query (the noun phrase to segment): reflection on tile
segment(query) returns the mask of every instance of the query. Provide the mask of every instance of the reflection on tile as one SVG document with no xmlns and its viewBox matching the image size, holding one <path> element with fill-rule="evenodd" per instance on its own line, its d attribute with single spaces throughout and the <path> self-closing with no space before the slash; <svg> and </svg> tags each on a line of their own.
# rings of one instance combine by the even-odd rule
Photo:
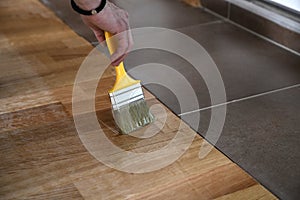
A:
<svg viewBox="0 0 300 200">
<path fill-rule="evenodd" d="M 300 175 L 300 149 L 299 145 L 300 141 L 299 133 L 300 131 L 299 124 L 300 96 L 300 87 L 283 91 L 228 105 L 225 125 L 222 133 L 216 145 L 220 150 L 243 168 L 274 193 L 283 199 L 298 199 L 299 195 Z M 209 122 L 210 114 L 210 110 L 200 112 L 201 117 L 200 128 L 198 129 L 199 133 L 207 137 L 206 133 Z M 193 118 L 193 113 L 184 117 L 185 120 L 188 124 Z"/>
</svg>

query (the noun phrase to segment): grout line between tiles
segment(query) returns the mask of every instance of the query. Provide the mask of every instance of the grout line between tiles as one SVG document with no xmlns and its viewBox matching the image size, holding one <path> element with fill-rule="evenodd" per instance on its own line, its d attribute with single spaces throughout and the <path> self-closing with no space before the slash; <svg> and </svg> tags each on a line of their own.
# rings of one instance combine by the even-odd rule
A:
<svg viewBox="0 0 300 200">
<path fill-rule="evenodd" d="M 191 111 L 185 112 L 177 115 L 180 116 L 191 114 L 193 113 L 202 111 L 217 107 L 218 107 L 230 104 L 247 100 L 271 94 L 278 92 L 279 92 L 295 88 L 300 87 L 300 84 L 296 84 L 296 85 L 289 86 L 282 88 L 277 89 L 265 92 L 254 95 L 252 95 L 238 99 L 236 99 L 222 103 L 206 107 L 198 109 Z"/>
<path fill-rule="evenodd" d="M 214 24 L 222 23 L 224 20 L 222 19 L 218 20 L 216 20 L 204 23 L 195 24 L 187 26 L 175 28 L 172 29 L 174 30 L 178 30 L 192 27 L 196 27 L 197 25 L 197 27 L 202 26 L 200 27 L 205 26 L 206 26 Z"/>
<path fill-rule="evenodd" d="M 264 18 L 286 29 L 296 33 L 300 33 L 300 23 L 295 19 L 290 18 L 287 16 L 280 14 L 280 12 L 277 12 L 272 9 L 266 9 L 266 7 L 255 3 L 254 2 L 235 0 L 226 0 L 228 3 L 250 12 L 256 15 Z"/>
<path fill-rule="evenodd" d="M 204 6 L 203 10 L 208 13 L 214 15 L 214 16 L 222 19 L 222 20 L 227 22 L 228 20 L 229 22 L 229 18 L 227 17 L 225 17 L 209 9 L 205 7 Z M 228 12 L 230 12 L 229 7 L 227 11 Z"/>
<path fill-rule="evenodd" d="M 252 34 L 258 37 L 275 45 L 292 53 L 298 56 L 300 56 L 300 52 L 298 52 L 283 45 L 264 36 L 255 32 L 241 25 L 234 22 L 228 18 L 225 17 L 216 13 L 209 9 L 205 8 L 204 7 L 204 11 L 205 11 L 213 15 L 222 19 L 226 22 L 227 22 Z"/>
<path fill-rule="evenodd" d="M 271 43 L 288 51 L 298 56 L 300 56 L 300 52 L 298 52 L 285 46 L 270 39 L 255 32 L 238 24 L 230 20 L 228 22 L 238 27 L 255 35 L 258 37 L 260 37 L 260 38 L 265 40 Z"/>
<path fill-rule="evenodd" d="M 220 19 L 218 20 L 211 21 L 209 22 L 196 24 L 188 26 L 181 27 L 175 28 L 171 28 L 169 29 L 175 30 L 179 30 L 183 28 L 188 28 L 196 26 L 198 27 L 199 26 L 206 26 L 214 24 L 222 23 L 224 21 Z M 97 41 L 94 41 L 90 42 L 93 46 L 96 46 L 100 43 Z M 136 27 L 139 28 L 144 28 L 142 27 Z M 136 29 L 134 28 L 133 28 L 131 29 Z M 165 28 L 163 27 L 162 27 L 161 28 Z M 159 28 L 161 27 L 157 27 Z"/>
</svg>

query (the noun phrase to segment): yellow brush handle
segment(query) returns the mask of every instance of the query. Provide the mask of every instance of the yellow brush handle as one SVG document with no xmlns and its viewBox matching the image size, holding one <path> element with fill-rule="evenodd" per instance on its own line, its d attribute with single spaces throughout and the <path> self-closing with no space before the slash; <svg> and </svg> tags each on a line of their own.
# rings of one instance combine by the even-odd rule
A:
<svg viewBox="0 0 300 200">
<path fill-rule="evenodd" d="M 140 80 L 135 80 L 133 79 L 126 73 L 123 62 L 122 62 L 117 66 L 115 66 L 116 74 L 116 79 L 115 83 L 113 87 L 109 92 L 110 93 L 114 92 L 118 90 L 123 89 L 132 85 L 140 82 Z M 112 34 L 105 32 L 105 35 L 106 41 L 110 54 L 113 54 L 116 48 L 116 45 L 108 38 L 112 37 Z"/>
</svg>

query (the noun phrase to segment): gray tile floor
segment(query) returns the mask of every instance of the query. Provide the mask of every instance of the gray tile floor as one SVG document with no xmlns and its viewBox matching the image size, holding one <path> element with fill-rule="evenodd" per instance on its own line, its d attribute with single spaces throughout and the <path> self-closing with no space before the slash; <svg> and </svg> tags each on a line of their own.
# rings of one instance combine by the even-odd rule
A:
<svg viewBox="0 0 300 200">
<path fill-rule="evenodd" d="M 155 26 L 171 28 L 186 34 L 194 39 L 202 45 L 214 60 L 223 78 L 227 95 L 227 115 L 225 125 L 221 136 L 216 146 L 231 159 L 243 168 L 280 198 L 285 199 L 300 199 L 300 136 L 299 115 L 300 103 L 300 57 L 254 35 L 199 9 L 191 8 L 178 1 L 168 0 L 119 0 L 115 3 L 129 12 L 132 27 Z M 201 116 L 200 127 L 197 131 L 204 136 L 210 117 L 210 107 L 211 103 L 208 91 L 202 78 L 186 61 L 173 54 L 157 50 L 142 50 L 130 53 L 126 60 L 127 69 L 142 64 L 153 62 L 165 64 L 172 67 L 187 78 L 195 91 L 200 104 L 200 108 L 209 108 L 190 114 L 184 114 L 184 118 L 187 123 L 199 112 Z M 55 0 L 51 1 L 41 0 L 55 11 L 60 18 L 77 32 L 91 42 L 96 41 L 89 29 L 84 26 L 77 15 L 70 9 L 68 1 Z M 180 110 L 177 99 L 168 89 L 154 84 L 145 86 L 179 116 L 183 112 L 195 110 L 193 106 Z M 139 73 L 133 75 L 142 79 L 147 75 Z"/>
<path fill-rule="evenodd" d="M 299 163 L 300 159 L 299 147 L 300 141 L 299 132 L 300 134 L 299 118 L 300 102 L 299 104 L 300 94 L 300 87 L 296 87 L 278 91 L 227 105 L 227 113 L 225 125 L 221 135 L 216 145 L 222 152 L 253 176 L 261 183 L 282 199 L 299 199 L 300 173 Z M 197 131 L 205 136 L 209 122 L 210 116 L 210 110 L 200 111 L 201 119 L 200 127 Z M 195 115 L 200 113 L 193 113 L 184 117 L 187 123 L 192 120 Z"/>
<path fill-rule="evenodd" d="M 126 9 L 130 14 L 129 18 L 132 28 L 150 26 L 156 27 L 175 28 L 184 27 L 196 24 L 210 22 L 219 19 L 205 12 L 199 12 L 199 9 L 195 8 L 191 8 L 190 6 L 186 5 L 179 1 L 169 0 L 133 0 L 113 0 L 116 4 L 122 8 Z M 176 17 L 174 15 L 176 12 Z"/>
</svg>

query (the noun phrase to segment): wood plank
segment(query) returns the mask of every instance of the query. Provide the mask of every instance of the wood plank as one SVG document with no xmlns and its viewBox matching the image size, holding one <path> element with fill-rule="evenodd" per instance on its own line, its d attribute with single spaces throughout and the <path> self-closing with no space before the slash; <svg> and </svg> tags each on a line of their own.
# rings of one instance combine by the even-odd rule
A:
<svg viewBox="0 0 300 200">
<path fill-rule="evenodd" d="M 60 185 L 56 188 L 47 192 L 40 194 L 36 194 L 29 197 L 29 199 L 41 199 L 46 200 L 51 199 L 55 200 L 60 199 L 84 199 L 82 196 L 73 184 L 70 184 L 66 185 Z"/>
</svg>

